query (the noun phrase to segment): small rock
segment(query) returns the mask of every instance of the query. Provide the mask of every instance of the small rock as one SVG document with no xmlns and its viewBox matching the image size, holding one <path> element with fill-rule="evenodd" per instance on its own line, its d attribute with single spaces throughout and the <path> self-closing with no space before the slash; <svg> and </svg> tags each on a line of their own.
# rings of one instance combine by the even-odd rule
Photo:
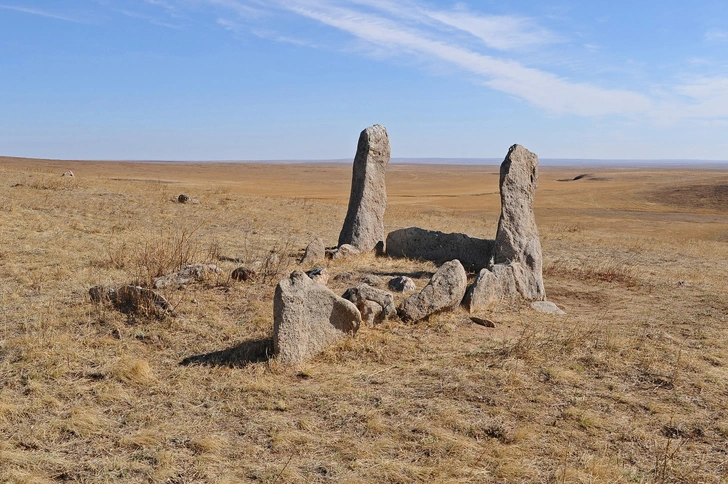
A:
<svg viewBox="0 0 728 484">
<path fill-rule="evenodd" d="M 339 297 L 326 287 L 313 281 L 303 271 L 294 271 L 290 276 L 280 281 L 275 290 L 274 303 L 274 352 L 280 362 L 286 365 L 297 365 L 321 352 L 329 345 L 357 332 L 361 321 L 361 314 L 355 305 L 349 301 Z"/>
<path fill-rule="evenodd" d="M 495 328 L 495 323 L 488 319 L 486 319 L 475 317 L 470 317 L 471 321 L 476 324 L 485 327 L 491 328 Z"/>
<path fill-rule="evenodd" d="M 300 264 L 305 266 L 310 265 L 316 264 L 324 261 L 325 257 L 325 253 L 326 249 L 322 239 L 317 237 L 312 241 L 310 242 L 306 248 L 303 256 L 301 260 L 300 259 Z"/>
<path fill-rule="evenodd" d="M 321 266 L 318 266 L 306 272 L 307 276 L 316 282 L 325 286 L 327 285 L 329 278 L 329 274 L 326 268 Z"/>
<path fill-rule="evenodd" d="M 355 247 L 351 245 L 347 244 L 342 244 L 337 250 L 333 252 L 332 259 L 335 260 L 340 260 L 355 257 L 362 253 Z"/>
<path fill-rule="evenodd" d="M 238 267 L 232 271 L 231 276 L 232 280 L 245 281 L 254 281 L 257 277 L 257 272 L 253 269 L 246 267 Z"/>
<path fill-rule="evenodd" d="M 394 305 L 394 299 L 392 294 L 386 291 L 372 287 L 367 284 L 363 283 L 346 291 L 342 297 L 354 303 L 360 311 L 363 319 L 370 325 L 377 324 L 382 322 L 396 314 L 396 309 Z"/>
<path fill-rule="evenodd" d="M 183 204 L 191 201 L 191 199 L 188 195 L 184 194 L 180 194 L 178 197 L 178 202 Z"/>
<path fill-rule="evenodd" d="M 377 287 L 383 284 L 383 281 L 381 277 L 372 274 L 368 274 L 363 276 L 360 280 L 364 283 L 368 285 L 373 287 Z"/>
<path fill-rule="evenodd" d="M 433 276 L 428 284 L 418 293 L 412 295 L 402 302 L 398 310 L 399 317 L 406 322 L 416 322 L 438 312 L 456 307 L 462 300 L 467 287 L 467 275 L 461 263 L 457 260 L 453 260 L 444 264 Z"/>
<path fill-rule="evenodd" d="M 349 272 L 344 272 L 337 274 L 334 278 L 335 281 L 340 282 L 347 282 L 352 280 L 353 276 L 353 274 Z"/>
<path fill-rule="evenodd" d="M 69 170 L 65 172 L 60 176 L 65 177 L 71 177 L 71 178 L 75 177 L 74 173 L 70 170 Z"/>
<path fill-rule="evenodd" d="M 154 288 L 159 289 L 171 286 L 182 286 L 193 282 L 202 280 L 208 275 L 212 273 L 221 273 L 220 269 L 215 264 L 189 264 L 180 270 L 154 279 Z"/>
<path fill-rule="evenodd" d="M 561 315 L 567 314 L 552 302 L 548 301 L 535 301 L 531 303 L 531 308 L 539 312 L 548 314 Z"/>
<path fill-rule="evenodd" d="M 389 280 L 388 285 L 389 289 L 396 292 L 410 292 L 416 290 L 416 286 L 414 280 L 406 276 L 398 276 Z"/>
<path fill-rule="evenodd" d="M 97 302 L 107 302 L 105 301 L 115 302 L 116 298 L 116 291 L 114 288 L 108 287 L 101 285 L 90 287 L 89 292 L 92 301 Z"/>
</svg>

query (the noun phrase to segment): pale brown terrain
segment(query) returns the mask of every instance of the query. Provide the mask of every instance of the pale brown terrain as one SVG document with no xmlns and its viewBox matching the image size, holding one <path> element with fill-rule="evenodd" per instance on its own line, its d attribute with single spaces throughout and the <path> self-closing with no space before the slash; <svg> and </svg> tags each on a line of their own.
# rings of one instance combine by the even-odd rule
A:
<svg viewBox="0 0 728 484">
<path fill-rule="evenodd" d="M 412 325 L 395 321 L 361 332 L 299 368 L 286 368 L 269 358 L 273 291 L 278 278 L 292 269 L 306 244 L 316 235 L 335 246 L 348 201 L 351 165 L 175 164 L 59 161 L 0 158 L 0 482 L 464 482 L 727 482 L 728 473 L 728 171 L 700 169 L 541 168 L 535 208 L 543 245 L 546 295 L 569 314 L 561 317 L 538 314 L 524 304 L 478 313 L 496 323 L 495 329 L 475 325 L 462 308 Z M 386 231 L 412 226 L 493 238 L 499 211 L 498 166 L 389 165 Z M 211 262 L 223 269 L 222 275 L 188 286 L 161 290 L 174 306 L 174 316 L 126 313 L 89 300 L 88 289 L 95 284 L 149 283 L 150 278 L 187 262 Z M 437 267 L 430 263 L 365 256 L 354 261 L 327 261 L 330 274 L 412 275 L 421 289 Z M 255 282 L 231 281 L 233 268 L 273 252 L 281 254 L 281 264 Z M 339 294 L 352 284 L 331 280 L 329 286 Z M 175 202 L 181 192 L 200 201 L 192 205 Z M 59 177 L 70 168 L 76 178 Z"/>
</svg>

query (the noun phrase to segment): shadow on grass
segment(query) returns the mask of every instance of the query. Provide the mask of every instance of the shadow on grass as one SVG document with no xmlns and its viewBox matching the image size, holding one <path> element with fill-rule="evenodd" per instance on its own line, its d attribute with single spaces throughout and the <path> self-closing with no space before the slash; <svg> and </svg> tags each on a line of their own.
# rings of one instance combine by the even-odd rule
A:
<svg viewBox="0 0 728 484">
<path fill-rule="evenodd" d="M 258 363 L 267 361 L 272 357 L 273 351 L 273 342 L 272 338 L 264 338 L 260 339 L 253 339 L 245 341 L 233 347 L 224 350 L 203 354 L 190 356 L 183 359 L 180 364 L 185 366 L 190 365 L 220 366 L 225 366 L 233 368 L 241 368 L 253 363 Z"/>
<path fill-rule="evenodd" d="M 414 271 L 410 272 L 392 271 L 372 271 L 371 274 L 380 276 L 384 277 L 385 276 L 391 277 L 404 276 L 409 277 L 413 279 L 430 278 L 434 275 L 434 272 L 428 271 Z"/>
</svg>

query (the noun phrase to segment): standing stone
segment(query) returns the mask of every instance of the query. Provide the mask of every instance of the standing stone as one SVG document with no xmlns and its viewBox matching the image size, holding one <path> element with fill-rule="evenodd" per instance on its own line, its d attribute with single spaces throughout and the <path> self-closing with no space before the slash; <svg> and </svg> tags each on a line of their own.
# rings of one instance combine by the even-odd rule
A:
<svg viewBox="0 0 728 484">
<path fill-rule="evenodd" d="M 501 215 L 499 221 L 495 242 L 494 253 L 495 264 L 520 263 L 523 270 L 515 272 L 516 277 L 515 282 L 519 293 L 527 300 L 545 300 L 545 293 L 542 276 L 542 251 L 533 208 L 535 193 L 538 186 L 538 156 L 519 145 L 512 145 L 500 168 Z"/>
<path fill-rule="evenodd" d="M 472 312 L 478 309 L 485 309 L 492 305 L 513 302 L 518 295 L 516 287 L 516 273 L 521 272 L 520 264 L 497 264 L 490 269 L 482 269 L 475 281 L 468 290 L 464 299 L 464 305 L 468 311 Z"/>
<path fill-rule="evenodd" d="M 274 352 L 281 363 L 288 365 L 296 365 L 321 352 L 329 345 L 349 335 L 353 335 L 358 331 L 362 316 L 354 304 L 338 296 L 325 286 L 315 282 L 301 271 L 294 271 L 290 276 L 282 280 L 276 287 L 274 299 Z"/>
<path fill-rule="evenodd" d="M 325 259 L 325 247 L 324 243 L 322 239 L 317 236 L 314 240 L 309 243 L 301 260 L 300 259 L 300 264 L 306 266 L 317 264 L 321 262 Z"/>
<path fill-rule="evenodd" d="M 369 252 L 375 249 L 378 243 L 384 241 L 384 217 L 387 201 L 385 181 L 385 171 L 390 158 L 390 144 L 386 129 L 380 125 L 374 125 L 362 131 L 359 139 L 357 151 L 353 165 L 353 172 L 350 199 L 347 213 L 344 224 L 339 236 L 338 245 L 350 244 L 363 252 Z"/>
<path fill-rule="evenodd" d="M 461 302 L 466 291 L 467 285 L 467 275 L 461 263 L 457 260 L 453 260 L 444 264 L 433 276 L 428 284 L 418 293 L 414 294 L 408 298 L 399 306 L 398 313 L 401 319 L 406 322 L 416 322 L 438 312 L 455 307 Z"/>
</svg>

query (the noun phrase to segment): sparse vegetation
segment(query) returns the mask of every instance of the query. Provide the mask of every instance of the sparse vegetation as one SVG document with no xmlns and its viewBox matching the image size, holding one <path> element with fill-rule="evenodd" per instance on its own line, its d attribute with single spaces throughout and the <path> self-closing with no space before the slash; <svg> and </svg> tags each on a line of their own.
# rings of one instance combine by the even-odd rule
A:
<svg viewBox="0 0 728 484">
<path fill-rule="evenodd" d="M 290 270 L 314 234 L 335 243 L 346 209 L 351 167 L 209 165 L 193 172 L 189 166 L 12 161 L 0 160 L 0 482 L 502 482 L 715 482 L 728 480 L 725 410 L 728 399 L 728 290 L 728 218 L 720 209 L 677 209 L 674 202 L 654 195 L 672 185 L 721 183 L 723 173 L 671 171 L 588 170 L 601 180 L 555 181 L 581 172 L 543 168 L 536 212 L 544 243 L 546 294 L 569 313 L 561 318 L 535 313 L 525 306 L 503 307 L 482 315 L 495 323 L 495 329 L 476 325 L 462 309 L 413 325 L 392 322 L 364 329 L 300 368 L 284 368 L 271 359 L 272 299 L 277 275 Z M 497 170 L 492 167 L 413 167 L 392 165 L 388 174 L 387 231 L 412 225 L 493 237 L 498 214 Z M 214 262 L 224 273 L 203 282 L 160 290 L 175 308 L 174 317 L 128 314 L 88 300 L 88 287 L 149 281 L 188 262 Z M 353 260 L 327 261 L 331 287 L 340 294 L 353 283 L 333 279 L 336 274 L 409 275 L 422 287 L 437 268 L 429 263 L 366 256 Z M 264 277 L 240 283 L 228 277 L 234 267 L 261 259 Z M 175 202 L 181 191 L 201 201 L 198 205 Z M 59 177 L 69 167 L 77 176 L 71 180 Z M 655 183 L 658 191 L 647 193 L 646 183 Z"/>
</svg>

